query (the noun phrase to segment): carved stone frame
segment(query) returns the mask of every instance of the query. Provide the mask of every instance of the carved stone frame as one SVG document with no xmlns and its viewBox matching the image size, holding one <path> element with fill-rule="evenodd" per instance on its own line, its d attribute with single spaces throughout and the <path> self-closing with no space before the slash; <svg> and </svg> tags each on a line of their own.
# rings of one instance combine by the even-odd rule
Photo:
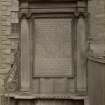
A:
<svg viewBox="0 0 105 105">
<path fill-rule="evenodd" d="M 20 11 L 20 15 L 21 31 L 20 35 L 21 43 L 21 62 L 21 74 L 20 87 L 22 91 L 30 91 L 31 87 L 31 83 L 32 79 L 34 76 L 32 74 L 32 61 L 33 63 L 32 57 L 33 53 L 32 49 L 33 43 L 32 39 L 33 27 L 32 27 L 34 22 L 32 21 L 36 18 L 41 18 L 45 17 L 54 18 L 69 18 L 69 16 L 72 20 L 72 35 L 70 36 L 74 36 L 72 38 L 72 45 L 73 51 L 72 49 L 73 58 L 73 62 L 76 62 L 74 63 L 73 64 L 73 72 L 71 76 L 64 76 L 66 75 L 61 76 L 57 76 L 59 78 L 59 77 L 74 78 L 75 76 L 75 90 L 77 87 L 77 56 L 77 26 L 79 17 L 82 16 L 85 22 L 86 26 L 86 40 L 87 40 L 84 46 L 86 47 L 86 52 L 88 49 L 88 39 L 89 31 L 88 16 L 89 16 L 87 11 L 83 12 L 80 12 L 76 9 L 70 11 L 70 9 L 57 9 L 55 12 L 55 9 L 49 9 L 49 8 L 44 10 L 42 9 L 36 9 L 38 10 L 33 9 L 29 11 L 27 6 L 26 9 L 22 8 L 24 9 Z M 51 77 L 50 75 L 48 76 L 41 76 L 44 77 Z M 35 77 L 42 77 L 39 75 Z M 86 57 L 87 57 L 87 52 L 86 55 L 85 53 Z M 57 77 L 55 76 L 53 76 L 53 77 Z M 87 67 L 86 68 L 87 70 Z"/>
<path fill-rule="evenodd" d="M 60 14 L 40 14 L 40 15 L 36 15 L 34 14 L 32 15 L 32 20 L 31 21 L 32 21 L 32 23 L 33 24 L 32 27 L 34 27 L 35 24 L 34 24 L 34 21 L 35 19 L 43 19 L 43 18 L 46 19 L 46 18 L 53 19 L 56 18 L 57 19 L 58 18 L 58 19 L 72 19 L 73 15 L 68 13 L 68 14 L 63 14 L 63 13 L 60 13 Z M 53 78 L 61 78 L 61 77 L 65 77 L 65 78 L 73 78 L 74 77 L 74 67 L 72 66 L 72 72 L 71 75 L 61 75 L 60 73 L 59 75 L 32 75 L 33 78 L 38 78 L 39 77 L 40 78 L 40 77 L 43 77 L 46 78 L 46 77 L 50 77 L 50 78 L 53 77 Z M 74 48 L 73 48 L 74 46 L 73 46 L 74 40 L 73 40 L 74 38 L 73 38 L 73 35 L 71 35 L 72 39 L 71 39 L 71 46 L 72 46 L 72 59 L 74 59 L 73 54 L 74 51 L 73 50 Z M 33 34 L 34 32 L 32 28 L 30 29 L 32 31 L 32 35 L 31 36 L 32 36 L 32 39 L 35 39 L 33 38 L 34 36 Z M 34 46 L 35 43 L 35 41 L 32 41 L 32 46 Z M 72 62 L 72 65 L 74 65 L 75 64 L 75 62 Z M 33 74 L 33 68 L 32 68 L 32 74 Z M 34 62 L 34 60 L 31 61 Z M 34 52 L 33 50 L 32 52 Z M 71 60 L 74 61 L 74 60 Z M 34 56 L 34 54 L 33 55 Z M 70 27 L 71 28 L 71 27 Z M 34 48 L 34 47 L 33 48 Z"/>
</svg>

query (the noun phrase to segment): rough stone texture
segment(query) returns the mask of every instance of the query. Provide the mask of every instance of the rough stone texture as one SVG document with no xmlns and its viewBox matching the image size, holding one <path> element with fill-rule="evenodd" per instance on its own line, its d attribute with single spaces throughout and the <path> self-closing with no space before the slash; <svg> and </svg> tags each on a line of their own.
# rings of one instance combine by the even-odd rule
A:
<svg viewBox="0 0 105 105">
<path fill-rule="evenodd" d="M 90 0 L 89 5 L 90 19 L 90 37 L 92 38 L 91 45 L 91 49 L 92 49 L 94 54 L 98 56 L 105 56 L 105 1 L 103 0 Z"/>
<path fill-rule="evenodd" d="M 11 29 L 10 24 L 10 15 L 11 17 L 10 12 L 10 8 L 11 4 L 10 0 L 5 1 L 7 0 L 0 0 L 0 92 L 1 94 L 4 89 L 3 88 L 3 79 L 4 79 L 2 75 L 3 75 L 9 71 L 10 67 L 10 62 L 11 64 L 10 59 L 10 40 L 8 40 L 8 36 L 10 35 L 10 27 Z"/>
<path fill-rule="evenodd" d="M 11 21 L 12 23 L 11 18 L 11 10 L 14 10 L 14 12 L 18 10 L 19 9 L 15 6 L 17 6 L 17 2 L 14 0 L 0 0 L 0 94 L 1 96 L 4 91 L 4 79 L 7 73 L 8 73 L 11 68 L 12 63 L 14 59 L 13 56 L 13 55 L 11 52 L 12 45 L 11 47 L 12 42 L 10 38 L 11 35 L 12 37 L 11 30 Z M 0 104 L 1 105 L 2 103 L 1 101 L 2 101 L 0 97 Z"/>
</svg>

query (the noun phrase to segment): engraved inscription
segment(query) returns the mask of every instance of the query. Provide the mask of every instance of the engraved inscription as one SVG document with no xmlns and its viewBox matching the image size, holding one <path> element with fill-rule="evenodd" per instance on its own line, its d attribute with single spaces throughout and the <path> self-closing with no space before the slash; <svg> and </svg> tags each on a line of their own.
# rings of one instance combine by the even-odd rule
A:
<svg viewBox="0 0 105 105">
<path fill-rule="evenodd" d="M 35 25 L 34 46 L 34 65 L 34 75 L 71 75 L 72 73 L 72 54 L 71 35 L 71 20 L 69 19 L 56 19 L 52 18 L 50 19 L 35 19 Z"/>
</svg>

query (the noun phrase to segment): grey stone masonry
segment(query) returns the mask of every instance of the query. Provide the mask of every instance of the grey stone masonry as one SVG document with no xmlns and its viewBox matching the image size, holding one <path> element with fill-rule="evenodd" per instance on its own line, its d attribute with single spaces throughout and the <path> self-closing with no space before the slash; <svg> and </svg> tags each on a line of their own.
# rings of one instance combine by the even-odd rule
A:
<svg viewBox="0 0 105 105">
<path fill-rule="evenodd" d="M 101 57 L 105 57 L 105 0 L 91 0 L 89 4 L 90 19 L 90 30 L 91 44 L 91 48 L 95 56 Z"/>
<path fill-rule="evenodd" d="M 12 62 L 13 64 L 14 56 L 12 52 L 11 54 L 11 50 L 13 46 L 13 41 L 11 41 L 11 37 L 13 36 L 11 32 L 11 22 L 15 20 L 13 19 L 14 17 L 16 22 L 18 21 L 15 15 L 15 18 L 12 14 L 16 12 L 14 11 L 18 11 L 18 6 L 17 1 L 13 0 L 0 0 L 0 95 L 2 95 L 4 91 L 4 80 L 6 75 L 9 71 L 11 68 Z M 0 105 L 2 105 L 1 98 L 0 99 Z M 15 47 L 15 43 L 16 43 L 15 41 L 14 45 Z"/>
</svg>

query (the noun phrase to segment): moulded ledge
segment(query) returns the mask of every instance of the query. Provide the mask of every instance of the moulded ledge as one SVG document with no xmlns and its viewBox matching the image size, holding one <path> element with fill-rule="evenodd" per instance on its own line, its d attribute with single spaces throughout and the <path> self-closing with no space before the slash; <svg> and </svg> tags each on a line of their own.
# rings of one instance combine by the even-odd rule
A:
<svg viewBox="0 0 105 105">
<path fill-rule="evenodd" d="M 66 99 L 79 100 L 83 100 L 87 98 L 87 96 L 86 95 L 72 94 L 39 94 L 25 93 L 21 92 L 17 92 L 15 93 L 11 93 L 5 94 L 5 97 L 8 97 L 16 99 L 30 99 L 28 100 L 33 99 Z"/>
</svg>

